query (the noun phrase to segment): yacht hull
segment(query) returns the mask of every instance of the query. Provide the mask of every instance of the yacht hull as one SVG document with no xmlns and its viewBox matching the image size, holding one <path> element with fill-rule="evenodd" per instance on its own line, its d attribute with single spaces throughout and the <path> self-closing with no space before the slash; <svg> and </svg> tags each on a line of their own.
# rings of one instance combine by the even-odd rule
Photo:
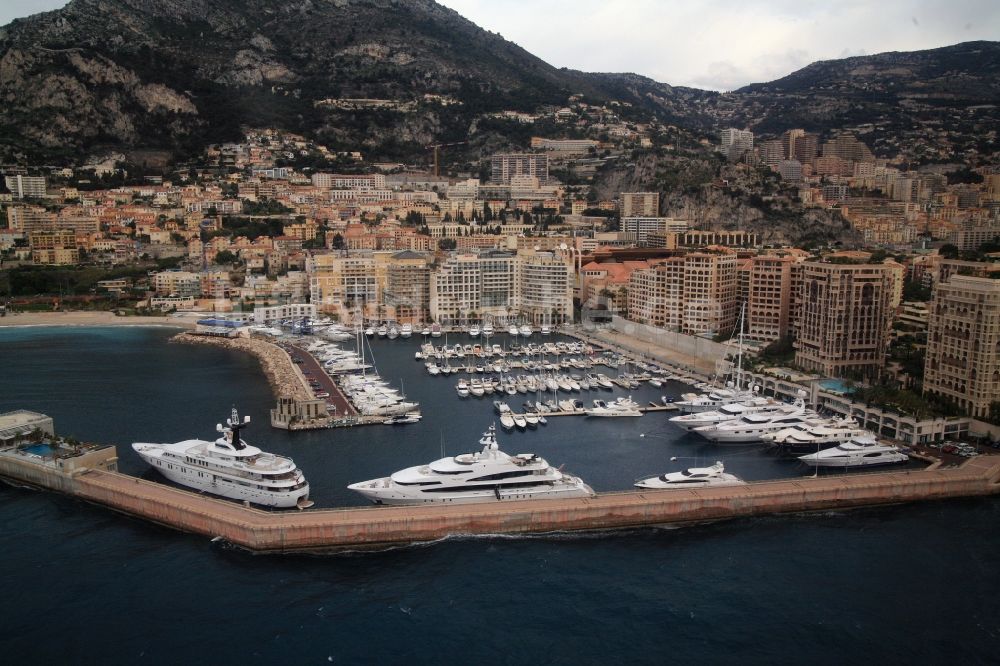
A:
<svg viewBox="0 0 1000 666">
<path fill-rule="evenodd" d="M 166 464 L 157 464 L 164 461 L 154 452 L 150 453 L 136 450 L 141 458 L 155 470 L 169 480 L 180 485 L 202 492 L 237 501 L 248 501 L 254 504 L 276 508 L 295 508 L 300 501 L 308 499 L 309 485 L 283 494 L 242 485 L 213 474 L 206 470 L 186 466 L 173 460 Z"/>
</svg>

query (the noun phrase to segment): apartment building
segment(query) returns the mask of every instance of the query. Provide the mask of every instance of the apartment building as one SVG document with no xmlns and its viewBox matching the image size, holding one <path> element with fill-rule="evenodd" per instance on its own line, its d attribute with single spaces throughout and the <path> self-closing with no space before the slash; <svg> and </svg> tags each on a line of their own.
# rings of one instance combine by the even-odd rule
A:
<svg viewBox="0 0 1000 666">
<path fill-rule="evenodd" d="M 743 332 L 749 340 L 769 342 L 788 337 L 792 331 L 791 313 L 792 295 L 792 268 L 796 260 L 792 256 L 763 255 L 750 258 L 746 291 L 746 320 Z"/>
<path fill-rule="evenodd" d="M 64 230 L 62 231 L 37 231 L 29 234 L 29 244 L 33 263 L 41 265 L 71 265 L 79 262 L 79 252 L 75 232 Z"/>
<path fill-rule="evenodd" d="M 923 387 L 924 393 L 949 399 L 969 415 L 977 418 L 988 417 L 992 403 L 1000 401 L 1000 279 L 955 274 L 935 286 L 933 299 L 928 312 L 928 336 Z"/>
<path fill-rule="evenodd" d="M 516 257 L 513 253 L 495 250 L 488 250 L 477 254 L 453 254 L 432 274 L 430 282 L 430 305 L 432 318 L 444 324 L 451 324 L 489 317 L 504 322 L 516 312 Z"/>
<path fill-rule="evenodd" d="M 391 259 L 386 269 L 386 283 L 384 295 L 385 306 L 395 320 L 404 323 L 422 323 L 430 320 L 430 281 L 431 271 L 427 255 L 411 251 L 403 251 L 392 255 Z"/>
<path fill-rule="evenodd" d="M 44 198 L 46 195 L 46 179 L 43 177 L 34 177 L 22 175 L 5 176 L 5 185 L 15 199 L 34 198 Z"/>
<path fill-rule="evenodd" d="M 551 325 L 573 320 L 573 310 L 574 269 L 571 256 L 554 252 L 539 251 L 519 252 L 517 262 L 518 306 L 519 312 L 535 325 Z"/>
<path fill-rule="evenodd" d="M 318 188 L 338 190 L 387 190 L 385 174 L 344 175 L 321 173 L 315 173 L 311 178 L 313 186 Z"/>
<path fill-rule="evenodd" d="M 651 234 L 680 233 L 687 231 L 688 223 L 684 220 L 677 220 L 667 217 L 652 217 L 631 216 L 622 218 L 621 229 L 626 239 L 630 240 L 641 246 L 649 246 Z"/>
<path fill-rule="evenodd" d="M 542 183 L 548 182 L 549 173 L 549 157 L 544 154 L 518 153 L 502 153 L 491 156 L 491 183 L 509 184 L 514 176 L 531 176 L 537 178 Z"/>
<path fill-rule="evenodd" d="M 623 218 L 639 217 L 646 218 L 657 218 L 659 215 L 659 193 L 655 192 L 631 192 L 622 194 L 622 206 L 621 213 Z"/>
<path fill-rule="evenodd" d="M 692 252 L 687 254 L 668 258 L 646 269 L 633 271 L 629 279 L 628 308 L 629 318 L 639 322 L 689 334 L 725 331 L 735 326 L 739 307 L 737 295 L 737 258 L 734 252 Z"/>
<path fill-rule="evenodd" d="M 892 267 L 881 264 L 859 264 L 807 261 L 802 264 L 798 325 L 795 362 L 805 369 L 830 376 L 844 376 L 850 373 L 873 374 L 884 366 L 893 312 L 892 304 L 896 277 Z"/>
<path fill-rule="evenodd" d="M 313 256 L 308 262 L 307 271 L 310 276 L 310 300 L 320 311 L 348 315 L 359 309 L 364 317 L 380 317 L 383 313 L 379 312 L 386 284 L 385 256 L 392 253 L 369 253 L 352 256 L 343 256 L 331 254 Z"/>
<path fill-rule="evenodd" d="M 165 297 L 174 296 L 182 298 L 198 298 L 202 292 L 202 282 L 200 274 L 183 271 L 163 271 L 153 275 L 153 287 L 157 296 Z"/>
</svg>

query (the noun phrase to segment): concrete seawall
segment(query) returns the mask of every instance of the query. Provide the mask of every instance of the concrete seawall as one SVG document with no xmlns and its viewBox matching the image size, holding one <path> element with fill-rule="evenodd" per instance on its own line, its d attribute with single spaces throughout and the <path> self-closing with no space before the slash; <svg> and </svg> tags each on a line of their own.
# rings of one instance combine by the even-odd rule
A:
<svg viewBox="0 0 1000 666">
<path fill-rule="evenodd" d="M 746 486 L 709 489 L 610 493 L 587 499 L 506 502 L 466 505 L 361 508 L 275 512 L 264 511 L 112 472 L 96 470 L 65 472 L 22 460 L 0 460 L 0 473 L 8 479 L 51 489 L 186 532 L 221 538 L 259 553 L 372 548 L 434 540 L 450 535 L 535 533 L 625 528 L 661 524 L 709 521 L 749 516 L 849 508 L 947 498 L 992 495 L 1000 492 L 1000 457 L 984 456 L 967 461 L 961 468 L 820 477 L 755 483 Z"/>
<path fill-rule="evenodd" d="M 71 495 L 188 532 L 222 538 L 251 550 L 265 552 L 373 548 L 431 540 L 458 534 L 512 534 L 623 528 L 672 523 L 698 522 L 758 515 L 837 509 L 959 497 L 993 495 L 1000 491 L 1000 458 L 984 457 L 969 461 L 960 468 L 925 471 L 835 476 L 755 483 L 746 486 L 708 489 L 611 493 L 588 499 L 526 501 L 465 505 L 313 510 L 297 512 L 266 512 L 114 473 L 90 471 L 75 477 Z"/>
</svg>

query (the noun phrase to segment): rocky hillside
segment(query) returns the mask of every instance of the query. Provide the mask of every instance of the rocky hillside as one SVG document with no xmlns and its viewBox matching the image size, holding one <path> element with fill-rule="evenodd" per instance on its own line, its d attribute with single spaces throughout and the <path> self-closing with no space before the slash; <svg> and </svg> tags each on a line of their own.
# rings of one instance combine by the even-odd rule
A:
<svg viewBox="0 0 1000 666">
<path fill-rule="evenodd" d="M 237 137 L 239 126 L 276 126 L 330 140 L 366 138 L 368 147 L 384 154 L 405 153 L 431 141 L 464 138 L 471 120 L 484 111 L 507 109 L 533 110 L 541 104 L 563 104 L 574 91 L 606 99 L 605 87 L 629 95 L 619 80 L 607 81 L 555 68 L 495 34 L 484 31 L 451 10 L 428 0 L 74 0 L 63 9 L 16 21 L 0 30 L 0 93 L 4 101 L 0 139 L 3 152 L 36 158 L 93 152 L 102 148 L 158 148 L 170 151 L 197 150 L 205 141 Z M 373 98 L 397 101 L 402 107 L 353 114 L 323 101 L 343 98 Z"/>
<path fill-rule="evenodd" d="M 993 139 L 980 139 L 997 112 L 998 83 L 996 43 L 976 43 L 911 54 L 893 54 L 817 63 L 778 81 L 724 94 L 670 86 L 633 74 L 591 74 L 554 68 L 496 34 L 485 31 L 432 0 L 72 0 L 64 9 L 15 21 L 0 30 L 0 159 L 73 160 L 104 151 L 157 150 L 174 155 L 198 152 L 206 143 L 238 138 L 242 126 L 273 126 L 304 133 L 334 148 L 361 148 L 372 158 L 412 159 L 430 141 L 464 141 L 484 112 L 506 109 L 534 111 L 541 105 L 563 105 L 571 94 L 582 93 L 592 101 L 616 99 L 630 103 L 634 116 L 651 117 L 707 137 L 728 124 L 773 133 L 792 126 L 823 130 L 874 122 L 888 130 L 924 130 L 958 113 L 962 148 L 990 149 Z M 390 99 L 389 108 L 359 109 L 335 101 L 347 98 Z M 484 146 L 502 144 L 502 137 L 481 137 Z"/>
</svg>

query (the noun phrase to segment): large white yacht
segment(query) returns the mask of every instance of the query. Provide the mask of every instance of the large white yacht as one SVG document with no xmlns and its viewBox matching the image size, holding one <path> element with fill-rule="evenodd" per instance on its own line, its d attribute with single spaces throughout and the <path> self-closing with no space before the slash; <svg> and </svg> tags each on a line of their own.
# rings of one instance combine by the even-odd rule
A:
<svg viewBox="0 0 1000 666">
<path fill-rule="evenodd" d="M 718 410 L 725 405 L 748 400 L 754 397 L 754 392 L 737 389 L 731 381 L 726 388 L 719 388 L 704 394 L 685 393 L 681 395 L 682 400 L 674 403 L 682 414 L 690 414 Z"/>
<path fill-rule="evenodd" d="M 848 442 L 812 454 L 800 456 L 799 460 L 811 466 L 822 467 L 849 468 L 907 462 L 910 458 L 896 446 L 879 444 L 875 438 L 870 436 L 854 437 Z"/>
<path fill-rule="evenodd" d="M 763 435 L 799 425 L 818 425 L 826 421 L 813 411 L 806 409 L 803 402 L 799 400 L 791 412 L 751 414 L 729 421 L 697 428 L 692 431 L 719 444 L 750 444 L 763 442 Z"/>
<path fill-rule="evenodd" d="M 727 404 L 716 410 L 690 413 L 669 418 L 669 421 L 690 432 L 699 427 L 712 425 L 733 420 L 749 414 L 768 414 L 795 409 L 792 405 L 768 398 L 758 397 L 747 401 Z"/>
<path fill-rule="evenodd" d="M 594 496 L 594 491 L 579 478 L 559 471 L 535 454 L 528 453 L 511 456 L 499 450 L 496 438 L 495 426 L 491 426 L 479 441 L 482 451 L 442 458 L 426 465 L 411 467 L 397 472 L 388 477 L 351 484 L 348 488 L 358 492 L 376 504 L 401 505 L 452 503 L 477 503 L 510 500 L 570 498 Z"/>
<path fill-rule="evenodd" d="M 866 429 L 861 427 L 851 418 L 831 419 L 824 423 L 817 425 L 800 425 L 763 435 L 762 440 L 769 443 L 781 454 L 798 456 L 813 453 L 848 442 L 857 437 L 873 437 L 872 433 Z"/>
<path fill-rule="evenodd" d="M 681 471 L 651 477 L 639 480 L 634 485 L 639 488 L 652 489 L 696 489 L 701 488 L 743 485 L 747 483 L 733 474 L 725 473 L 722 461 L 717 461 L 713 466 L 701 468 L 691 468 Z"/>
<path fill-rule="evenodd" d="M 145 461 L 171 481 L 197 490 L 224 497 L 270 507 L 285 508 L 308 505 L 309 484 L 291 459 L 264 452 L 241 439 L 239 434 L 249 423 L 249 415 L 241 422 L 235 408 L 225 425 L 216 425 L 221 436 L 213 442 L 195 439 L 169 444 L 135 443 L 131 446 Z"/>
</svg>

